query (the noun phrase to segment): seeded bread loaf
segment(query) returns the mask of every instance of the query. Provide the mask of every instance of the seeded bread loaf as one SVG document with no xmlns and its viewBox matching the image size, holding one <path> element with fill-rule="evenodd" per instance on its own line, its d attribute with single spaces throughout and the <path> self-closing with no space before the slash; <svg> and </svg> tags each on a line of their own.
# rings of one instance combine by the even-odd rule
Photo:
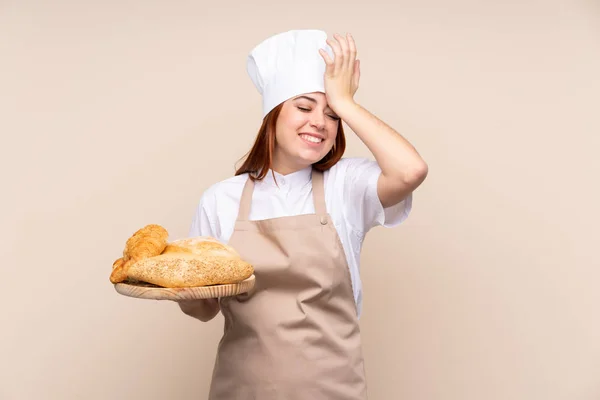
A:
<svg viewBox="0 0 600 400">
<path fill-rule="evenodd" d="M 215 239 L 210 237 L 196 237 L 177 240 L 168 244 L 162 254 L 141 260 L 131 265 L 127 273 L 129 279 L 153 284 L 158 286 L 174 288 L 193 287 L 223 284 L 237 283 L 250 277 L 254 271 L 252 266 L 240 258 L 239 254 L 232 248 L 219 242 Z"/>
</svg>

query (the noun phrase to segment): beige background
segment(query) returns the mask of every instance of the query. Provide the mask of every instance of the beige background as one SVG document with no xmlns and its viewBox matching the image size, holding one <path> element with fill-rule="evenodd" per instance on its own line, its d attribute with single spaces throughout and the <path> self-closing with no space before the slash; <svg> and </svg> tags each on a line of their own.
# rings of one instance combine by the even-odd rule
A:
<svg viewBox="0 0 600 400">
<path fill-rule="evenodd" d="M 2 135 L 2 254 L 0 354 L 0 400 L 135 399 L 205 399 L 222 318 L 203 324 L 183 315 L 173 303 L 144 301 L 118 296 L 108 281 L 111 267 L 131 233 L 148 223 L 162 223 L 174 238 L 186 236 L 197 201 L 206 186 L 232 175 L 236 162 L 249 147 L 260 124 L 260 99 L 245 72 L 245 57 L 252 46 L 273 33 L 296 28 L 322 28 L 331 33 L 351 31 L 356 37 L 363 74 L 357 100 L 406 136 L 430 164 L 429 178 L 415 194 L 413 214 L 398 230 L 375 229 L 366 240 L 362 263 L 365 297 L 362 325 L 371 399 L 454 400 L 600 400 L 600 346 L 598 229 L 600 121 L 600 5 L 592 1 L 454 1 L 288 2 L 231 2 L 158 1 L 0 2 L 0 131 Z M 350 130 L 347 156 L 371 156 Z"/>
</svg>

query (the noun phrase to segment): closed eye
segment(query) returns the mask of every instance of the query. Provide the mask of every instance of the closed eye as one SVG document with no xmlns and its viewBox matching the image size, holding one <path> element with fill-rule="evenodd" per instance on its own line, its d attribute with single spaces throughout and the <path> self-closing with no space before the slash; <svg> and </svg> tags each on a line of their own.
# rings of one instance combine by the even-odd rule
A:
<svg viewBox="0 0 600 400">
<path fill-rule="evenodd" d="M 303 112 L 310 112 L 311 110 L 306 108 L 300 107 L 296 107 Z M 332 115 L 328 115 L 331 119 L 336 121 L 340 120 L 340 118 Z"/>
</svg>

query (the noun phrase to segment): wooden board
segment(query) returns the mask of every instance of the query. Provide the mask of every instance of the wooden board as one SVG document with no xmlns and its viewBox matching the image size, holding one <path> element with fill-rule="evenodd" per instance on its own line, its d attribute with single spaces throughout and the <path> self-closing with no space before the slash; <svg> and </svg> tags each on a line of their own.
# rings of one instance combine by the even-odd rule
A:
<svg viewBox="0 0 600 400">
<path fill-rule="evenodd" d="M 120 294 L 125 296 L 144 299 L 161 300 L 169 300 L 173 301 L 215 298 L 232 296 L 248 292 L 254 287 L 255 281 L 255 276 L 253 275 L 240 283 L 186 288 L 166 288 L 145 284 L 140 284 L 118 283 L 114 285 L 116 291 Z"/>
</svg>

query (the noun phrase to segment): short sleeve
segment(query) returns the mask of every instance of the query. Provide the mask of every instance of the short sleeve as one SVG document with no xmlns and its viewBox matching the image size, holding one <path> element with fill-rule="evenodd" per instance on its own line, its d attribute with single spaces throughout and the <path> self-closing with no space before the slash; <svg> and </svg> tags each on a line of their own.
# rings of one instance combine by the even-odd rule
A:
<svg viewBox="0 0 600 400">
<path fill-rule="evenodd" d="M 339 172 L 342 176 L 338 177 L 343 183 L 343 205 L 346 218 L 355 230 L 364 233 L 376 226 L 395 227 L 404 221 L 408 216 L 412 207 L 412 193 L 400 202 L 390 207 L 384 208 L 379 199 L 377 191 L 377 183 L 382 171 L 376 161 L 360 158 L 349 158 L 344 161 Z"/>
<path fill-rule="evenodd" d="M 204 236 L 209 236 L 216 237 L 217 235 L 215 221 L 211 218 L 210 207 L 210 199 L 208 193 L 204 193 L 199 202 L 193 215 L 188 235 L 189 237 Z"/>
</svg>

